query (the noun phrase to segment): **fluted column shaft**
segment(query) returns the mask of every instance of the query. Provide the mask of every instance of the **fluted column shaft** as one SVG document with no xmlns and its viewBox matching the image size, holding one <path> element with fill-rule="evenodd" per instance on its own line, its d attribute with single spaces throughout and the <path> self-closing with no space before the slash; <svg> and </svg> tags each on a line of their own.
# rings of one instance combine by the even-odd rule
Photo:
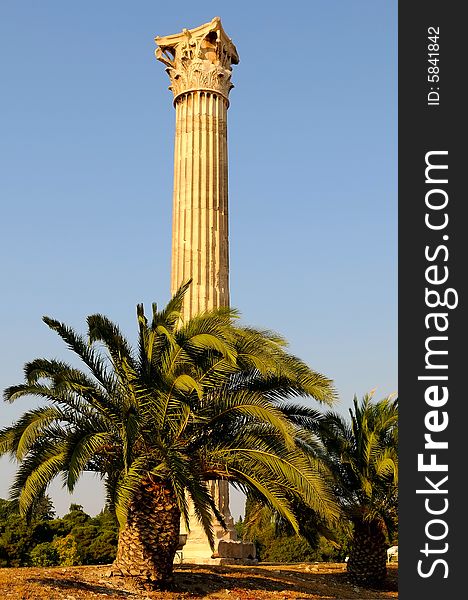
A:
<svg viewBox="0 0 468 600">
<path fill-rule="evenodd" d="M 174 176 L 171 287 L 173 294 L 184 281 L 192 278 L 192 283 L 185 297 L 183 315 L 186 319 L 204 310 L 229 305 L 228 193 L 227 130 L 227 99 L 213 92 L 196 90 L 181 94 L 175 99 L 176 123 L 174 158 Z"/>
<path fill-rule="evenodd" d="M 213 92 L 195 90 L 180 95 L 175 99 L 176 125 L 174 156 L 174 180 L 173 203 L 171 289 L 172 295 L 188 278 L 193 280 L 184 298 L 183 313 L 184 321 L 202 311 L 229 305 L 228 194 L 227 127 L 227 112 L 228 104 L 225 98 Z M 229 508 L 229 483 L 221 481 L 213 484 L 212 492 L 219 508 L 232 528 L 232 518 Z M 224 532 L 215 525 L 215 532 L 221 538 Z"/>
</svg>

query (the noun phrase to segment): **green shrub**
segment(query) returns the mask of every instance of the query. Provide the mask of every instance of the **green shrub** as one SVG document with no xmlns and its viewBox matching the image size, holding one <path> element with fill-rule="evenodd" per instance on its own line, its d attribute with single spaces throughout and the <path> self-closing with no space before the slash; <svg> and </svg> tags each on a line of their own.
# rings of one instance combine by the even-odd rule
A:
<svg viewBox="0 0 468 600">
<path fill-rule="evenodd" d="M 30 555 L 30 561 L 33 566 L 38 566 L 42 567 L 55 566 L 60 564 L 60 559 L 58 551 L 54 543 L 52 542 L 44 542 L 37 545 L 31 550 Z"/>
</svg>

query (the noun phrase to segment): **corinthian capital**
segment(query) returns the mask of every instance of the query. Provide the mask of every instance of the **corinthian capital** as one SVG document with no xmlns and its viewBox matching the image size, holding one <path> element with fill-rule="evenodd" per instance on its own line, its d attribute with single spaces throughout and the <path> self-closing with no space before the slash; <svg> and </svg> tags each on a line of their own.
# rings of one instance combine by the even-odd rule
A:
<svg viewBox="0 0 468 600">
<path fill-rule="evenodd" d="M 185 29 L 180 33 L 163 37 L 157 36 L 155 40 L 158 47 L 155 52 L 156 58 L 165 64 L 171 83 L 170 88 L 174 95 L 174 100 L 182 93 L 194 90 L 209 91 L 222 95 L 227 101 L 230 90 L 233 86 L 231 79 L 232 70 L 230 65 L 239 63 L 237 51 L 231 40 L 224 31 L 219 17 L 215 17 L 211 22 L 190 30 Z"/>
</svg>

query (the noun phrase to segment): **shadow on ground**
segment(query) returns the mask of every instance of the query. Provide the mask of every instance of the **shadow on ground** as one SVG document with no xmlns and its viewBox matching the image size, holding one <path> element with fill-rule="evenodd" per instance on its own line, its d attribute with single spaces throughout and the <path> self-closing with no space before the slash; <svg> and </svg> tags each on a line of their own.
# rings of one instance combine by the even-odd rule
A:
<svg viewBox="0 0 468 600">
<path fill-rule="evenodd" d="M 358 587 L 348 582 L 345 563 L 261 564 L 254 566 L 215 566 L 184 564 L 175 566 L 175 584 L 171 591 L 158 591 L 135 578 L 107 577 L 109 566 L 96 566 L 37 568 L 10 568 L 0 569 L 0 600 L 102 600 L 112 598 L 119 600 L 183 600 L 187 599 L 234 600 L 393 600 L 398 598 L 397 565 L 389 566 L 389 574 L 385 586 L 378 591 Z"/>
<path fill-rule="evenodd" d="M 33 584 L 36 583 L 42 586 L 47 586 L 55 590 L 59 589 L 63 591 L 69 591 L 71 594 L 78 591 L 96 595 L 108 595 L 112 592 L 112 598 L 137 598 L 135 592 L 112 588 L 106 585 L 102 585 L 95 583 L 91 583 L 78 579 L 60 579 L 48 577 L 34 577 L 32 578 L 28 578 L 26 581 Z"/>
<path fill-rule="evenodd" d="M 389 569 L 389 574 L 383 587 L 377 590 L 363 589 L 352 585 L 349 581 L 343 565 L 331 565 L 326 569 L 323 564 L 319 565 L 290 565 L 264 564 L 257 567 L 245 567 L 241 569 L 234 567 L 222 566 L 182 565 L 177 568 L 175 591 L 184 592 L 190 592 L 198 594 L 214 593 L 228 590 L 233 591 L 238 590 L 240 581 L 243 589 L 253 592 L 257 591 L 289 593 L 286 597 L 301 597 L 289 595 L 293 593 L 297 594 L 326 593 L 326 597 L 332 600 L 343 600 L 346 589 L 350 599 L 378 598 L 384 592 L 397 592 L 398 588 L 397 573 L 396 569 Z"/>
</svg>

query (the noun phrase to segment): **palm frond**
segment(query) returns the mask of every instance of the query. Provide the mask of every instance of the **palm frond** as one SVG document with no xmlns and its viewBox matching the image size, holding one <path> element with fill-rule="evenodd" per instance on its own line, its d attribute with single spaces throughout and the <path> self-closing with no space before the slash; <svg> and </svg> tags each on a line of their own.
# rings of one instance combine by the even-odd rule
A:
<svg viewBox="0 0 468 600">
<path fill-rule="evenodd" d="M 20 512 L 23 516 L 27 516 L 36 499 L 44 493 L 48 485 L 66 466 L 66 453 L 59 446 L 55 450 L 50 448 L 45 452 L 38 452 L 33 455 L 29 455 L 21 462 L 13 484 L 11 490 L 12 498 L 18 500 Z"/>
<path fill-rule="evenodd" d="M 77 441 L 73 440 L 73 442 L 67 456 L 67 488 L 72 493 L 79 478 L 85 469 L 90 460 L 97 454 L 102 451 L 105 446 L 113 442 L 112 436 L 107 432 L 87 432 L 83 435 L 79 435 Z"/>
<path fill-rule="evenodd" d="M 115 384 L 114 378 L 108 374 L 104 359 L 90 346 L 84 337 L 76 333 L 73 329 L 58 321 L 44 315 L 43 320 L 52 330 L 57 332 L 67 345 L 87 366 L 98 381 L 108 392 L 112 391 Z"/>
</svg>

